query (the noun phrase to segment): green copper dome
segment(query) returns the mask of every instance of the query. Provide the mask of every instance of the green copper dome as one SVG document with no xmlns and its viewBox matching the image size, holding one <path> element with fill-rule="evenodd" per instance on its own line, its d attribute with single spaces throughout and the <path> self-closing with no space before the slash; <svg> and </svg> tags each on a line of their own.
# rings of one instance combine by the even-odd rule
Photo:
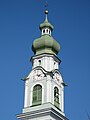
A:
<svg viewBox="0 0 90 120">
<path fill-rule="evenodd" d="M 51 29 L 52 30 L 53 30 L 53 26 L 49 23 L 50 22 L 44 21 L 44 23 L 40 24 L 40 30 L 42 30 L 42 28 L 47 27 Z"/>
<path fill-rule="evenodd" d="M 40 30 L 43 30 L 41 29 L 47 27 L 50 28 L 52 31 L 54 27 L 49 23 L 47 17 L 48 11 L 47 10 L 45 11 L 46 17 L 46 18 L 43 24 L 42 22 L 40 25 Z"/>
<path fill-rule="evenodd" d="M 32 51 L 33 49 L 34 54 L 38 55 L 44 53 L 48 53 L 52 54 L 57 55 L 60 50 L 60 46 L 58 42 L 51 36 L 51 31 L 53 30 L 53 26 L 49 23 L 47 17 L 48 11 L 46 9 L 46 12 L 45 10 L 46 18 L 44 22 L 45 23 L 40 24 L 40 29 L 42 33 L 41 37 L 35 40 L 34 41 L 32 47 Z"/>
<path fill-rule="evenodd" d="M 46 35 L 42 35 L 41 37 L 35 40 L 34 41 L 32 47 L 33 52 L 37 55 L 40 54 L 44 53 L 48 53 L 55 54 L 55 55 L 60 51 L 60 47 L 59 43 L 55 40 L 54 40 L 52 36 Z"/>
</svg>

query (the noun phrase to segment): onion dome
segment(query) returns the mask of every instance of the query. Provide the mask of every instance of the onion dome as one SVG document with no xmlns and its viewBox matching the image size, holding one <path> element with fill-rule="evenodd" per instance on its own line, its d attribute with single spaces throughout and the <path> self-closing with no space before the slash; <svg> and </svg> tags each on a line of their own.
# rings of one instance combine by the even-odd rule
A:
<svg viewBox="0 0 90 120">
<path fill-rule="evenodd" d="M 48 53 L 52 54 L 57 55 L 60 50 L 60 46 L 58 42 L 51 36 L 51 33 L 53 29 L 53 25 L 52 27 L 51 23 L 49 23 L 47 17 L 48 11 L 47 10 L 45 11 L 46 17 L 44 23 L 41 23 L 39 29 L 40 27 L 41 33 L 41 34 L 40 38 L 39 38 L 35 40 L 34 41 L 32 47 L 32 51 L 33 49 L 34 54 L 38 55 L 44 53 Z"/>
</svg>

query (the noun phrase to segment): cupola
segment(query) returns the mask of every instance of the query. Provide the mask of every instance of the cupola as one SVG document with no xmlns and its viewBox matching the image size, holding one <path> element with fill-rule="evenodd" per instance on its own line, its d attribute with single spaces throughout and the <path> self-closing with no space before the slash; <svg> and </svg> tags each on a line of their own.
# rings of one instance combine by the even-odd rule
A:
<svg viewBox="0 0 90 120">
<path fill-rule="evenodd" d="M 49 34 L 47 35 L 51 35 L 51 33 L 53 29 L 53 27 L 48 21 L 47 14 L 48 16 L 48 10 L 45 11 L 46 17 L 46 18 L 43 24 L 42 22 L 40 25 L 40 29 L 42 33 L 42 35 Z"/>
<path fill-rule="evenodd" d="M 60 50 L 60 45 L 51 35 L 52 31 L 54 27 L 53 26 L 49 21 L 48 23 L 48 16 L 47 18 L 48 12 L 48 10 L 46 10 L 45 13 L 46 17 L 44 22 L 40 24 L 39 29 L 40 27 L 41 33 L 41 34 L 40 38 L 39 38 L 35 40 L 34 41 L 32 47 L 32 51 L 33 49 L 34 54 L 39 55 L 39 54 L 48 53 L 52 54 L 57 55 Z"/>
</svg>

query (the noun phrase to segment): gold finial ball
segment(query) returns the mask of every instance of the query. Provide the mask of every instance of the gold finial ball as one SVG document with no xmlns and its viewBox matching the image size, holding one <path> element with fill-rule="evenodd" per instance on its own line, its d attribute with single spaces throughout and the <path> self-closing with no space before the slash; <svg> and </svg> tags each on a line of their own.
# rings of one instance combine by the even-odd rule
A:
<svg viewBox="0 0 90 120">
<path fill-rule="evenodd" d="M 48 10 L 45 10 L 45 14 L 48 14 Z"/>
</svg>

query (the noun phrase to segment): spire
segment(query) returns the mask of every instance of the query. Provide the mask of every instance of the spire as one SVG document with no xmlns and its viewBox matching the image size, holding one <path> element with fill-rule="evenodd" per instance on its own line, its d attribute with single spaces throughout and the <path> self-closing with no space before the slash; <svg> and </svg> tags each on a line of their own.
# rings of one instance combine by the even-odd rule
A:
<svg viewBox="0 0 90 120">
<path fill-rule="evenodd" d="M 46 18 L 44 22 L 48 22 L 48 15 L 47 17 L 48 13 L 48 10 L 45 10 Z"/>
<path fill-rule="evenodd" d="M 45 35 L 46 34 L 51 36 L 51 33 L 53 29 L 53 25 L 52 27 L 51 23 L 48 22 L 48 10 L 45 10 L 45 16 L 46 14 L 45 21 L 44 22 L 40 24 L 40 29 L 42 33 L 42 35 Z"/>
</svg>

